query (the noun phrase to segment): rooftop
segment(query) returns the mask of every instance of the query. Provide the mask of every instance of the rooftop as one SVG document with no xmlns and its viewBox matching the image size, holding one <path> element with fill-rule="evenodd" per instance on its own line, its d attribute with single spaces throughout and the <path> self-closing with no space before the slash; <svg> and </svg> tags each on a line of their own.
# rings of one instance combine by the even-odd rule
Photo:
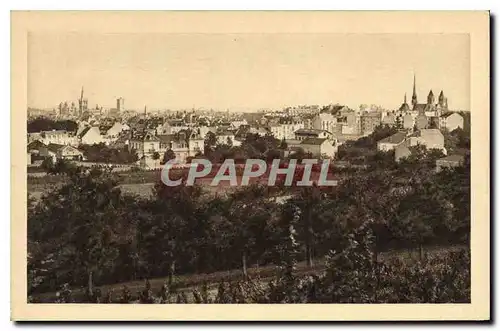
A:
<svg viewBox="0 0 500 331">
<path fill-rule="evenodd" d="M 404 132 L 398 132 L 394 134 L 379 141 L 379 143 L 383 143 L 398 144 L 402 142 L 406 137 L 406 133 Z"/>
</svg>

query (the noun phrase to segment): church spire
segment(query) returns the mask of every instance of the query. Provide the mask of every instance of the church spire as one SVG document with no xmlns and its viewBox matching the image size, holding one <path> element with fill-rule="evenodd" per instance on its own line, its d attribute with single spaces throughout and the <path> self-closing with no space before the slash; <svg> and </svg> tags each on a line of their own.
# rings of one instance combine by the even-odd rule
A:
<svg viewBox="0 0 500 331">
<path fill-rule="evenodd" d="M 438 98 L 438 103 L 442 108 L 444 105 L 444 99 L 445 99 L 443 90 L 441 90 L 441 91 Z"/>
<path fill-rule="evenodd" d="M 404 104 L 407 104 L 407 95 L 405 92 L 404 97 Z"/>
<path fill-rule="evenodd" d="M 412 102 L 412 106 L 415 107 L 415 106 L 418 102 L 417 101 L 416 84 L 416 76 L 414 73 L 413 87 Z"/>
</svg>

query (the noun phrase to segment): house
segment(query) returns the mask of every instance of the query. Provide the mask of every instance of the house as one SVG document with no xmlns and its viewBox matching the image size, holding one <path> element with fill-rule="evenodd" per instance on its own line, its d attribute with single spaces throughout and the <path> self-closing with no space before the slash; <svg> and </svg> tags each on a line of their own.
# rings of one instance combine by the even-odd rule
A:
<svg viewBox="0 0 500 331">
<path fill-rule="evenodd" d="M 130 140 L 132 135 L 130 131 L 127 130 L 126 132 L 125 130 L 121 132 L 115 140 L 110 142 L 109 145 L 110 148 L 120 149 L 124 148 L 129 145 Z"/>
<path fill-rule="evenodd" d="M 377 150 L 386 152 L 394 149 L 406 139 L 406 133 L 404 132 L 398 132 L 377 142 Z"/>
<path fill-rule="evenodd" d="M 48 146 L 42 142 L 38 140 L 36 140 L 31 142 L 27 145 L 27 152 L 33 154 L 37 155 L 41 152 L 39 151 L 42 150 Z"/>
<path fill-rule="evenodd" d="M 396 124 L 396 117 L 395 115 L 391 113 L 388 113 L 384 116 L 383 116 L 381 124 L 386 125 L 392 126 Z"/>
<path fill-rule="evenodd" d="M 55 162 L 60 159 L 80 161 L 83 160 L 83 153 L 75 147 L 68 145 L 50 144 L 45 147 L 41 147 L 39 155 L 48 158 L 46 157 L 52 158 L 52 161 Z"/>
<path fill-rule="evenodd" d="M 403 128 L 406 129 L 413 129 L 415 122 L 414 117 L 409 113 L 408 113 L 403 116 Z"/>
<path fill-rule="evenodd" d="M 320 157 L 324 156 L 332 158 L 336 155 L 337 149 L 332 143 L 332 142 L 325 138 L 307 138 L 302 140 L 300 144 L 300 148 L 302 148 L 305 153 L 310 153 L 314 157 Z"/>
<path fill-rule="evenodd" d="M 250 126 L 248 130 L 248 133 L 255 134 L 259 134 L 257 135 L 264 136 L 270 134 L 270 131 L 267 129 L 261 126 L 257 127 Z"/>
<path fill-rule="evenodd" d="M 104 142 L 103 136 L 101 134 L 99 127 L 95 126 L 91 126 L 82 130 L 78 136 L 78 137 L 80 144 L 85 144 L 89 145 L 98 144 L 102 142 Z"/>
<path fill-rule="evenodd" d="M 319 129 L 300 129 L 296 131 L 295 132 L 295 139 L 297 140 L 301 140 L 301 141 L 309 138 L 313 138 L 326 139 L 330 138 L 332 135 L 331 133 L 325 130 Z"/>
<path fill-rule="evenodd" d="M 153 132 L 145 131 L 142 132 L 134 132 L 131 137 L 129 143 L 129 150 L 135 150 L 140 160 L 144 156 L 153 158 L 154 153 L 161 153 L 160 144 L 160 140 Z"/>
<path fill-rule="evenodd" d="M 204 138 L 201 134 L 201 131 L 198 129 L 194 129 L 189 133 L 188 144 L 188 150 L 189 148 L 188 154 L 192 157 L 198 154 L 204 154 Z M 233 139 L 233 146 L 239 146 L 241 143 L 235 139 Z"/>
<path fill-rule="evenodd" d="M 166 127 L 164 122 L 165 133 L 167 131 L 169 131 L 169 133 L 176 133 L 182 130 L 186 130 L 190 128 L 182 119 L 174 119 L 166 122 L 169 125 L 167 126 Z"/>
<path fill-rule="evenodd" d="M 382 114 L 379 112 L 366 112 L 360 116 L 360 122 L 361 134 L 364 135 L 368 135 L 372 133 L 375 129 L 375 128 L 381 124 Z"/>
<path fill-rule="evenodd" d="M 426 129 L 429 127 L 429 117 L 423 113 L 422 113 L 418 115 L 417 116 L 415 119 L 415 125 L 417 129 L 417 130 L 421 130 Z"/>
<path fill-rule="evenodd" d="M 114 124 L 110 126 L 100 127 L 100 130 L 101 134 L 107 142 L 111 142 L 117 139 L 119 135 L 124 129 L 124 125 L 123 125 L 119 122 L 115 122 Z"/>
<path fill-rule="evenodd" d="M 323 130 L 331 132 L 335 132 L 336 128 L 337 120 L 336 116 L 335 118 L 331 113 L 324 113 L 324 112 L 316 115 L 312 120 L 312 127 L 315 129 L 319 130 Z"/>
<path fill-rule="evenodd" d="M 35 161 L 39 160 L 43 160 L 45 157 L 42 155 L 40 155 L 41 151 L 43 153 L 47 147 L 44 143 L 38 140 L 37 140 L 30 142 L 27 146 L 27 152 L 29 156 L 28 160 L 28 164 L 30 164 Z"/>
<path fill-rule="evenodd" d="M 455 155 L 450 155 L 436 160 L 436 171 L 440 171 L 445 168 L 452 168 L 457 167 L 463 164 L 464 162 L 464 157 L 463 155 L 453 154 Z"/>
<path fill-rule="evenodd" d="M 410 146 L 414 146 L 418 144 L 424 145 L 428 149 L 438 149 L 442 150 L 446 155 L 446 151 L 444 148 L 444 137 L 440 130 L 436 129 L 422 129 L 424 130 L 419 130 L 410 135 L 407 139 L 410 141 Z"/>
<path fill-rule="evenodd" d="M 395 147 L 395 160 L 398 162 L 401 158 L 408 157 L 411 153 L 411 148 L 418 145 L 422 145 L 429 149 L 437 149 L 442 151 L 446 156 L 447 152 L 444 146 L 444 137 L 441 132 L 437 129 L 425 129 L 423 130 L 418 130 L 409 136 L 408 135 L 404 141 Z"/>
<path fill-rule="evenodd" d="M 235 136 L 233 132 L 229 130 L 225 129 L 220 129 L 222 130 L 217 130 L 215 134 L 216 136 L 216 140 L 217 144 L 225 145 L 229 145 L 233 146 L 235 142 Z M 237 144 L 240 142 L 236 142 Z"/>
<path fill-rule="evenodd" d="M 42 141 L 42 139 L 41 132 L 35 132 L 33 133 L 28 133 L 27 138 L 27 140 L 28 144 L 34 141 Z"/>
<path fill-rule="evenodd" d="M 199 134 L 198 130 L 183 130 L 174 134 L 164 135 L 158 135 L 159 143 L 159 151 L 162 157 L 166 151 L 171 150 L 175 153 L 175 158 L 178 162 L 185 163 L 188 157 L 193 157 L 199 154 L 204 154 L 204 141 L 203 137 Z"/>
<path fill-rule="evenodd" d="M 42 131 L 38 134 L 31 134 L 31 138 L 28 138 L 28 141 L 40 140 L 42 142 L 46 145 L 50 144 L 73 145 L 77 146 L 78 142 L 76 137 L 73 132 L 69 132 L 65 130 L 54 130 L 50 131 Z"/>
<path fill-rule="evenodd" d="M 449 130 L 450 131 L 452 131 L 458 128 L 463 128 L 464 126 L 464 118 L 458 113 L 454 112 L 450 112 L 442 115 L 439 118 L 439 128 L 441 129 L 445 128 Z"/>
<path fill-rule="evenodd" d="M 231 125 L 230 123 L 232 129 L 239 129 L 241 125 L 246 125 L 249 123 L 244 119 L 240 120 L 235 120 L 231 122 Z"/>
<path fill-rule="evenodd" d="M 298 122 L 292 121 L 288 122 L 284 121 L 283 122 L 273 125 L 270 126 L 270 131 L 273 136 L 277 139 L 281 140 L 282 139 L 293 139 L 295 136 L 295 131 L 304 128 L 304 123 L 302 122 Z"/>
</svg>

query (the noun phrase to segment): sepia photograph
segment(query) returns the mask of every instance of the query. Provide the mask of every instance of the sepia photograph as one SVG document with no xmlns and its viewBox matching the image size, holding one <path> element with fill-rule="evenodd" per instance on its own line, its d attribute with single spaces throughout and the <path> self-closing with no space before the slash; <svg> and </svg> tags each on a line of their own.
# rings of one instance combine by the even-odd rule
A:
<svg viewBox="0 0 500 331">
<path fill-rule="evenodd" d="M 12 132 L 13 200 L 13 288 L 19 319 L 46 319 L 68 307 L 72 319 L 125 319 L 149 303 L 158 319 L 176 319 L 161 312 L 195 318 L 260 319 L 264 316 L 250 309 L 283 309 L 276 319 L 318 318 L 319 311 L 307 315 L 307 310 L 321 309 L 324 319 L 489 319 L 489 12 L 271 13 L 217 12 L 193 13 L 13 12 L 13 52 L 20 52 L 11 65 L 21 69 L 13 80 Z M 362 313 L 372 309 L 381 309 L 378 316 Z M 104 24 L 107 19 L 117 20 L 113 28 Z M 425 28 L 417 23 L 423 18 L 429 19 Z M 153 26 L 164 15 L 163 26 Z M 206 21 L 205 27 L 188 23 Z M 95 312 L 82 317 L 87 307 Z M 96 23 L 83 29 L 84 22 Z"/>
</svg>

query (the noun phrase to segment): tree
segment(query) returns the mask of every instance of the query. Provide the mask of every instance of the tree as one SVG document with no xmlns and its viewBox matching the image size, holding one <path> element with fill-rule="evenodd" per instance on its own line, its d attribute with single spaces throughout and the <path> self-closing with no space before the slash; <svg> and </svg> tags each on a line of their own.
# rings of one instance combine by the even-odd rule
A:
<svg viewBox="0 0 500 331">
<path fill-rule="evenodd" d="M 217 136 L 211 131 L 210 131 L 206 134 L 205 141 L 205 150 L 209 150 L 214 147 L 217 143 Z"/>
<path fill-rule="evenodd" d="M 60 130 L 64 130 L 70 132 L 76 132 L 78 129 L 78 125 L 75 121 L 67 120 L 56 121 L 43 117 L 39 117 L 31 120 L 27 123 L 27 129 L 28 133 L 32 133 L 44 131 Z"/>
<path fill-rule="evenodd" d="M 42 231 L 32 232 L 34 241 L 48 242 L 55 241 L 53 245 L 48 246 L 46 254 L 52 253 L 56 254 L 60 267 L 72 265 L 67 274 L 72 277 L 72 281 L 78 284 L 83 284 L 82 275 L 86 275 L 90 289 L 96 273 L 100 277 L 117 255 L 115 229 L 121 218 L 116 212 L 116 208 L 120 206 L 121 194 L 110 174 L 96 170 L 88 173 L 81 172 L 69 174 L 69 183 L 43 197 L 41 201 L 41 206 L 27 224 L 29 228 L 40 222 L 45 224 Z"/>
<path fill-rule="evenodd" d="M 279 148 L 279 149 L 284 150 L 286 150 L 288 147 L 288 143 L 287 145 L 286 141 L 284 137 L 281 141 Z"/>
<path fill-rule="evenodd" d="M 299 222 L 296 223 L 297 229 L 302 235 L 303 240 L 305 244 L 306 257 L 307 267 L 313 267 L 313 257 L 315 237 L 314 229 L 316 217 L 315 218 L 314 212 L 317 208 L 321 199 L 321 193 L 318 187 L 315 185 L 311 187 L 303 187 L 300 191 L 296 199 L 288 202 L 294 204 L 301 210 Z"/>
<path fill-rule="evenodd" d="M 174 160 L 176 157 L 174 150 L 168 149 L 164 154 L 163 158 L 161 162 L 161 164 L 164 164 L 171 160 Z"/>
<path fill-rule="evenodd" d="M 51 173 L 52 170 L 54 166 L 54 163 L 52 157 L 47 157 L 42 161 L 41 168 L 45 170 L 46 172 Z"/>
<path fill-rule="evenodd" d="M 271 217 L 270 211 L 272 211 L 274 206 L 263 199 L 263 187 L 256 185 L 252 185 L 242 189 L 231 196 L 225 218 L 226 223 L 224 227 L 228 237 L 232 243 L 231 249 L 241 254 L 241 262 L 243 274 L 246 280 L 248 277 L 247 268 L 249 257 L 252 252 L 254 256 L 258 256 L 264 253 L 263 248 L 265 249 L 265 242 L 270 238 L 267 238 L 267 225 Z"/>
</svg>

